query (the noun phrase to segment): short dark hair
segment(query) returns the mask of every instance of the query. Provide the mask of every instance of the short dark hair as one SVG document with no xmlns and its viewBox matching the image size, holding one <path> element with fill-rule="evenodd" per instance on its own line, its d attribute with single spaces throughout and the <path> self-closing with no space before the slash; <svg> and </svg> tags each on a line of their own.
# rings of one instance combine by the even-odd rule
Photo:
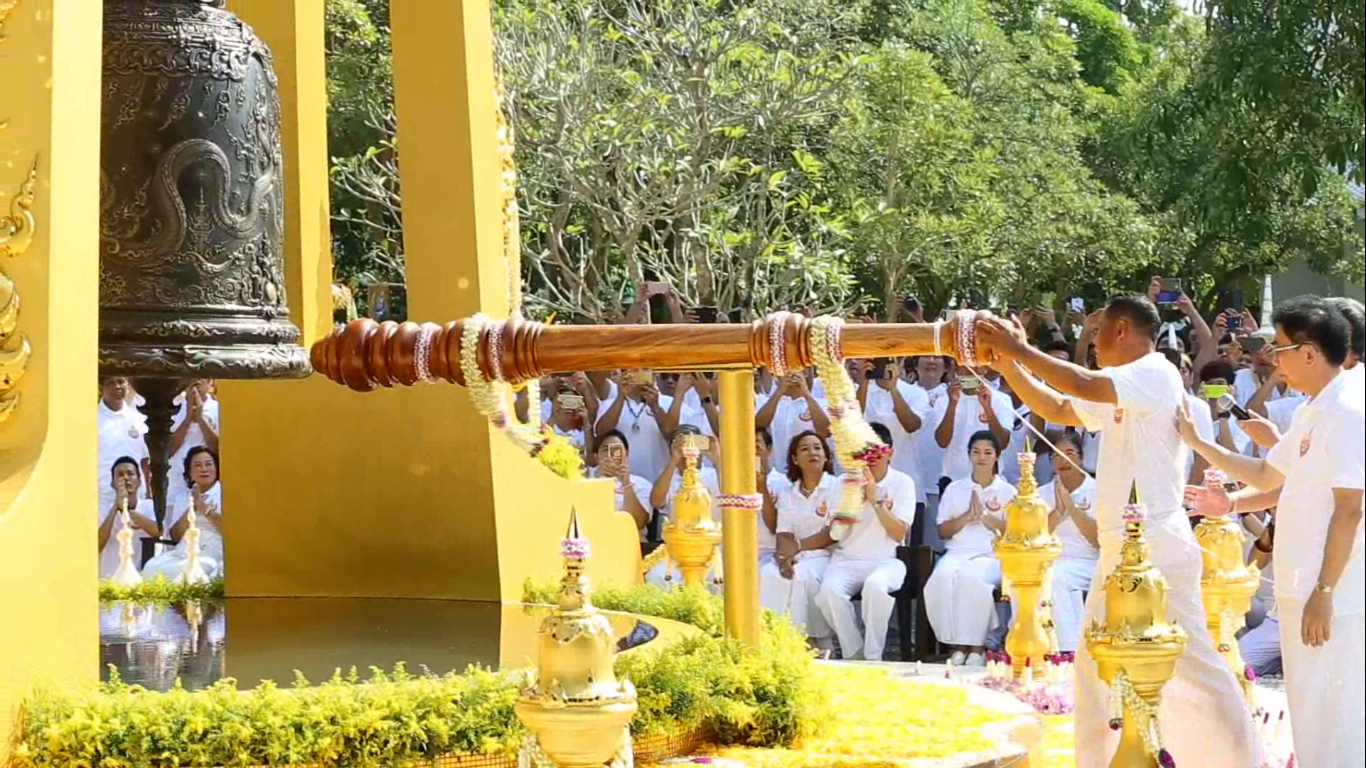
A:
<svg viewBox="0 0 1366 768">
<path fill-rule="evenodd" d="M 1176 349 L 1169 347 L 1162 347 L 1159 351 L 1174 367 L 1181 368 L 1182 366 L 1183 353 Z"/>
<path fill-rule="evenodd" d="M 1075 431 L 1061 430 L 1048 433 L 1048 440 L 1060 450 L 1064 444 L 1070 444 L 1080 453 L 1084 453 L 1084 446 L 1081 434 Z"/>
<path fill-rule="evenodd" d="M 116 459 L 111 466 L 111 479 L 119 466 L 124 465 L 129 465 L 133 466 L 138 477 L 141 479 L 141 467 L 138 460 L 130 456 L 125 455 Z"/>
<path fill-rule="evenodd" d="M 1366 311 L 1363 307 L 1362 303 L 1354 299 L 1341 297 L 1327 299 L 1327 302 L 1341 313 L 1350 326 L 1351 335 L 1350 348 L 1358 359 L 1366 358 Z"/>
<path fill-rule="evenodd" d="M 594 447 L 594 453 L 599 452 L 609 439 L 616 439 L 620 441 L 628 454 L 630 450 L 630 444 L 628 438 L 620 430 L 614 429 L 597 436 Z"/>
<path fill-rule="evenodd" d="M 800 481 L 802 476 L 801 470 L 796 461 L 796 453 L 798 445 L 807 437 L 815 437 L 820 441 L 825 454 L 825 464 L 822 470 L 827 474 L 833 474 L 833 453 L 825 439 L 813 430 L 806 430 L 794 436 L 788 444 L 786 456 L 786 476 L 793 483 Z"/>
<path fill-rule="evenodd" d="M 989 430 L 983 430 L 973 434 L 967 444 L 967 449 L 969 453 L 976 444 L 980 442 L 989 442 L 999 455 L 1002 450 L 1002 445 L 996 434 Z"/>
<path fill-rule="evenodd" d="M 1156 342 L 1162 325 L 1161 318 L 1156 306 L 1144 295 L 1135 293 L 1120 293 L 1111 298 L 1105 310 L 1105 316 L 1113 320 L 1124 320 L 1136 329 L 1145 333 L 1150 340 Z"/>
<path fill-rule="evenodd" d="M 701 435 L 702 433 L 699 428 L 690 424 L 682 424 L 677 427 L 670 438 L 670 445 L 679 438 L 685 435 Z"/>
<path fill-rule="evenodd" d="M 216 479 L 221 480 L 221 465 L 218 452 L 204 445 L 200 445 L 190 449 L 183 461 L 183 476 L 188 486 L 193 487 L 194 483 L 190 472 L 191 466 L 195 458 L 201 454 L 207 454 L 213 459 L 216 476 Z"/>
<path fill-rule="evenodd" d="M 1306 296 L 1289 300 L 1275 309 L 1272 320 L 1292 342 L 1299 344 L 1312 344 L 1335 366 L 1342 366 L 1351 348 L 1351 328 L 1346 317 L 1332 304 L 1317 296 Z"/>
<path fill-rule="evenodd" d="M 773 447 L 773 439 L 771 431 L 767 427 L 757 426 L 755 428 L 756 439 L 763 443 L 766 448 L 771 451 Z"/>
<path fill-rule="evenodd" d="M 871 422 L 869 426 L 882 442 L 890 448 L 893 444 L 893 438 L 890 429 L 884 424 L 877 422 Z"/>
<path fill-rule="evenodd" d="M 1232 385 L 1236 375 L 1232 365 L 1226 360 L 1219 359 L 1210 361 L 1203 366 L 1199 373 L 1199 378 L 1202 383 L 1208 382 L 1212 379 L 1222 379 L 1230 385 Z"/>
</svg>

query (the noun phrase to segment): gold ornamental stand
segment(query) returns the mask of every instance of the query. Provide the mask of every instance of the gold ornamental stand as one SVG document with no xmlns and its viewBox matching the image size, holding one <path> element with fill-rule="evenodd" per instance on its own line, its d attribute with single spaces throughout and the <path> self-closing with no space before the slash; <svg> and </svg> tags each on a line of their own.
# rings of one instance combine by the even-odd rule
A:
<svg viewBox="0 0 1366 768">
<path fill-rule="evenodd" d="M 664 528 L 662 534 L 669 561 L 678 567 L 686 586 L 703 586 L 722 539 L 722 528 L 712 519 L 713 498 L 699 478 L 700 444 L 709 438 L 689 435 L 684 437 L 685 443 L 682 449 L 684 459 L 683 478 L 678 492 L 673 500 L 673 518 Z"/>
<path fill-rule="evenodd" d="M 1217 642 L 1219 651 L 1242 686 L 1249 708 L 1255 708 L 1255 686 L 1246 673 L 1246 667 L 1235 638 L 1246 622 L 1244 618 L 1260 585 L 1260 573 L 1248 565 L 1244 556 L 1242 526 L 1229 517 L 1213 518 L 1206 517 L 1196 527 L 1194 533 L 1202 551 L 1203 569 L 1201 585 L 1208 629 Z M 1217 470 L 1208 470 L 1205 477 L 1206 486 L 1224 485 L 1225 476 Z"/>
<path fill-rule="evenodd" d="M 1010 657 L 1014 679 L 1020 682 L 1029 666 L 1036 671 L 1044 669 L 1045 658 L 1056 649 L 1056 642 L 1051 633 L 1051 622 L 1041 615 L 1040 604 L 1045 599 L 1052 565 L 1061 553 L 1061 544 L 1049 529 L 1049 506 L 1039 495 L 1034 471 L 1036 456 L 1032 451 L 1032 440 L 1028 440 L 1019 457 L 1021 477 L 1018 496 L 1006 507 L 1006 531 L 996 539 L 994 550 L 1001 563 L 1004 578 L 1011 591 L 1013 618 L 1006 640 L 1006 650 Z"/>
</svg>

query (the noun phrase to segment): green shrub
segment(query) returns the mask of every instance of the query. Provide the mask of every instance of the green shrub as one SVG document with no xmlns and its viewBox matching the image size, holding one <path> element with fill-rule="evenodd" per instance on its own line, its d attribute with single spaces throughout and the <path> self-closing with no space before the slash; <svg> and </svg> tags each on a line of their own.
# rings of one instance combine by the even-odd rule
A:
<svg viewBox="0 0 1366 768">
<path fill-rule="evenodd" d="M 269 683 L 241 693 L 230 679 L 201 692 L 152 692 L 118 681 L 80 690 L 36 690 L 23 704 L 13 752 L 13 768 L 172 768 L 188 766 L 415 766 L 451 753 L 513 753 L 526 733 L 512 710 L 525 675 L 516 671 L 494 672 L 474 667 L 461 674 L 411 676 L 401 666 L 391 675 L 375 670 L 367 681 L 354 673 L 315 686 L 300 678 L 288 689 Z M 645 736 L 703 728 L 721 744 L 784 747 L 812 731 L 824 702 L 812 682 L 812 659 L 803 637 L 782 618 L 766 613 L 764 647 L 754 654 L 724 636 L 721 601 L 701 590 L 662 591 L 648 585 L 623 589 L 605 589 L 594 596 L 600 607 L 691 623 L 705 633 L 654 652 L 649 646 L 618 658 L 617 673 L 637 686 L 640 708 L 632 724 L 633 734 Z M 553 599 L 554 589 L 527 587 L 527 597 L 543 603 Z M 167 593 L 143 591 L 144 599 Z"/>
<path fill-rule="evenodd" d="M 220 578 L 201 584 L 176 584 L 158 575 L 157 579 L 145 581 L 137 586 L 129 588 L 119 587 L 106 580 L 99 582 L 99 599 L 102 605 L 123 602 L 164 606 L 196 602 L 221 601 L 224 597 L 224 581 Z"/>
</svg>

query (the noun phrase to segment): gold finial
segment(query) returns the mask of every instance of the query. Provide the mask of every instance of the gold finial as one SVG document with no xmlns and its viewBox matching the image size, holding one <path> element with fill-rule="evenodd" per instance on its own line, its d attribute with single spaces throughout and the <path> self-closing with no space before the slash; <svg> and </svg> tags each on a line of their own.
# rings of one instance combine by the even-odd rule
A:
<svg viewBox="0 0 1366 768">
<path fill-rule="evenodd" d="M 576 509 L 572 509 L 567 532 L 561 543 L 561 554 L 564 561 L 565 572 L 562 579 L 558 605 L 562 611 L 578 611 L 591 610 L 590 586 L 585 573 L 587 560 L 590 554 L 590 542 L 581 536 Z"/>
<path fill-rule="evenodd" d="M 1136 507 L 1141 505 L 1136 479 L 1132 482 L 1129 500 L 1129 504 Z"/>
</svg>

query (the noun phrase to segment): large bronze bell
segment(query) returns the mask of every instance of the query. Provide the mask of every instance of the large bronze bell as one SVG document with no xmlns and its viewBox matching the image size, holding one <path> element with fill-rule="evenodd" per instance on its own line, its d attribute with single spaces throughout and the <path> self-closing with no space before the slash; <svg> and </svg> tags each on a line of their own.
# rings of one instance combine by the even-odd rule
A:
<svg viewBox="0 0 1366 768">
<path fill-rule="evenodd" d="M 310 374 L 309 359 L 287 314 L 282 264 L 283 220 L 283 163 L 277 82 L 268 48 L 219 0 L 104 0 L 104 29 L 101 169 L 99 366 L 102 374 L 129 376 L 146 400 L 155 489 L 162 513 L 166 449 L 175 397 L 189 378 L 294 378 Z"/>
</svg>

